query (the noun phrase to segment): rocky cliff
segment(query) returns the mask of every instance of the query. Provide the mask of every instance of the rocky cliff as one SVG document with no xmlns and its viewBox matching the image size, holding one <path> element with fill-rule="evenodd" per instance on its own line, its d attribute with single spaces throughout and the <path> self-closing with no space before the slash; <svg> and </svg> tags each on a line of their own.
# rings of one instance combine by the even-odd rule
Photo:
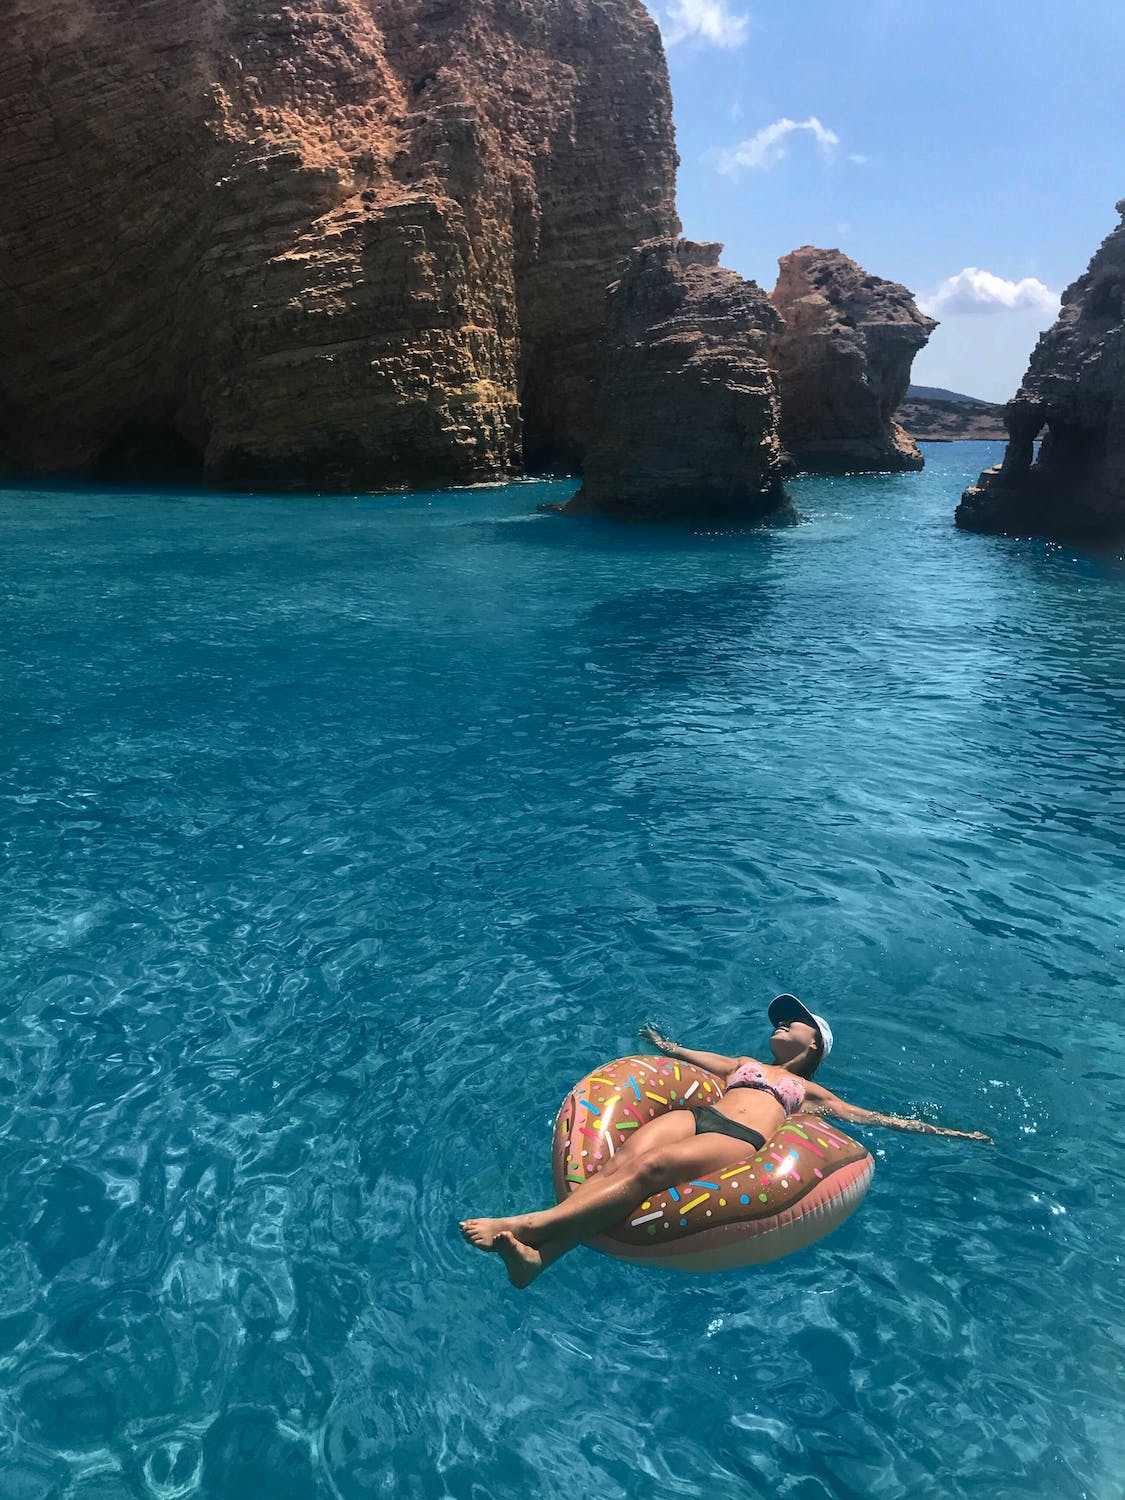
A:
<svg viewBox="0 0 1125 1500">
<path fill-rule="evenodd" d="M 785 329 L 773 342 L 770 358 L 781 388 L 781 442 L 798 468 L 816 472 L 903 470 L 920 469 L 924 461 L 915 443 L 893 418 L 907 391 L 913 358 L 926 342 L 936 322 L 920 312 L 906 287 L 870 275 L 842 252 L 805 246 L 780 259 L 780 275 L 770 300 L 785 321 Z"/>
<path fill-rule="evenodd" d="M 605 284 L 637 241 L 676 230 L 670 96 L 658 31 L 638 0 L 259 0 L 8 0 L 0 62 L 0 316 L 7 335 L 0 377 L 0 462 L 30 472 L 77 470 L 142 477 L 197 469 L 223 486 L 345 488 L 463 481 L 500 474 L 521 463 L 576 462 L 588 443 Z"/>
<path fill-rule="evenodd" d="M 966 490 L 956 513 L 957 524 L 971 530 L 1042 535 L 1066 539 L 1117 537 L 1125 533 L 1125 199 L 1116 205 L 1123 222 L 1106 238 L 1082 276 L 1065 291 L 1058 321 L 1039 340 L 1019 390 L 1004 412 L 1010 440 L 1002 464 L 982 474 L 977 486 Z M 1037 458 L 1033 442 L 1043 432 Z"/>
<path fill-rule="evenodd" d="M 605 344 L 593 439 L 585 464 L 583 488 L 565 510 L 594 511 L 634 520 L 720 518 L 730 521 L 797 518 L 782 489 L 776 388 L 767 360 L 768 343 L 781 321 L 761 289 L 718 264 L 722 246 L 664 237 L 638 246 L 607 295 Z"/>
</svg>

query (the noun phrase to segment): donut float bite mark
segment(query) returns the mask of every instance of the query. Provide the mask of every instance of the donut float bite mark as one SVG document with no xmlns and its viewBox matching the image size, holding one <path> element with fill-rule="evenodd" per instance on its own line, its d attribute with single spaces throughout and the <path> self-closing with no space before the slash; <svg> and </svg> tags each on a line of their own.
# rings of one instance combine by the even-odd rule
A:
<svg viewBox="0 0 1125 1500">
<path fill-rule="evenodd" d="M 734 1268 L 767 1262 L 818 1241 L 850 1216 L 865 1195 L 875 1167 L 865 1148 L 814 1116 L 797 1114 L 786 1120 L 759 1153 L 709 1179 L 675 1185 L 639 1204 L 616 1228 L 590 1241 L 591 1247 L 621 1259 L 698 1272 Z M 555 1125 L 552 1160 L 556 1197 L 561 1203 L 576 1185 L 595 1175 L 643 1123 L 673 1109 L 690 1108 L 692 1099 L 712 1102 L 724 1093 L 721 1080 L 692 1065 L 632 1055 L 604 1065 L 580 1081 L 561 1107 Z"/>
</svg>

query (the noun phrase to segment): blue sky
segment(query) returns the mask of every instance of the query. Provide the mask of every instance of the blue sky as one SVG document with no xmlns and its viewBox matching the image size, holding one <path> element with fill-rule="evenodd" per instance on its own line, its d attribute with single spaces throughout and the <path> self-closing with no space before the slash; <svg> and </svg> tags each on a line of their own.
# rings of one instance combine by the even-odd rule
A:
<svg viewBox="0 0 1125 1500">
<path fill-rule="evenodd" d="M 1125 0 L 974 0 L 650 0 L 668 50 L 680 162 L 678 202 L 686 236 L 725 242 L 724 264 L 772 289 L 778 256 L 800 245 L 837 246 L 875 274 L 905 283 L 942 323 L 914 365 L 914 380 L 1001 401 L 1014 394 L 1039 331 L 1054 321 L 1058 294 L 1082 271 L 1099 243 L 1116 224 L 1115 201 L 1125 196 Z"/>
</svg>

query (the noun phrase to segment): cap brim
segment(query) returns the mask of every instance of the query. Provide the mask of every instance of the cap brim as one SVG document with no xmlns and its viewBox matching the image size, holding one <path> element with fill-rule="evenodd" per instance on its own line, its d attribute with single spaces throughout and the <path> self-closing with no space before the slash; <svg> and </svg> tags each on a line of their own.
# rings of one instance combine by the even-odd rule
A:
<svg viewBox="0 0 1125 1500">
<path fill-rule="evenodd" d="M 785 994 L 777 997 L 770 1004 L 767 1014 L 772 1024 L 776 1025 L 788 1020 L 797 1019 L 810 1026 L 816 1031 L 820 1041 L 822 1060 L 827 1057 L 833 1046 L 833 1037 L 831 1028 L 826 1020 L 812 1012 L 792 994 Z"/>
<path fill-rule="evenodd" d="M 786 1020 L 799 1019 L 819 1030 L 818 1024 L 812 1012 L 792 994 L 783 994 L 778 996 L 770 1003 L 767 1013 L 768 1019 L 775 1024 Z"/>
</svg>

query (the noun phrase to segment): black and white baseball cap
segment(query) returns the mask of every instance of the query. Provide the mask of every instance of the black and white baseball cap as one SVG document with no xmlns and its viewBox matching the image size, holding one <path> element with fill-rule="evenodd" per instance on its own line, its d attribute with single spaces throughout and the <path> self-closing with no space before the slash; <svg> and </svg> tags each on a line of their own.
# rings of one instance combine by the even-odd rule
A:
<svg viewBox="0 0 1125 1500">
<path fill-rule="evenodd" d="M 833 1045 L 833 1036 L 831 1028 L 825 1019 L 808 1009 L 796 996 L 786 993 L 778 996 L 769 1004 L 767 1015 L 771 1023 L 775 1025 L 786 1021 L 799 1020 L 816 1028 L 820 1036 L 822 1047 L 822 1060 L 828 1057 Z"/>
</svg>

